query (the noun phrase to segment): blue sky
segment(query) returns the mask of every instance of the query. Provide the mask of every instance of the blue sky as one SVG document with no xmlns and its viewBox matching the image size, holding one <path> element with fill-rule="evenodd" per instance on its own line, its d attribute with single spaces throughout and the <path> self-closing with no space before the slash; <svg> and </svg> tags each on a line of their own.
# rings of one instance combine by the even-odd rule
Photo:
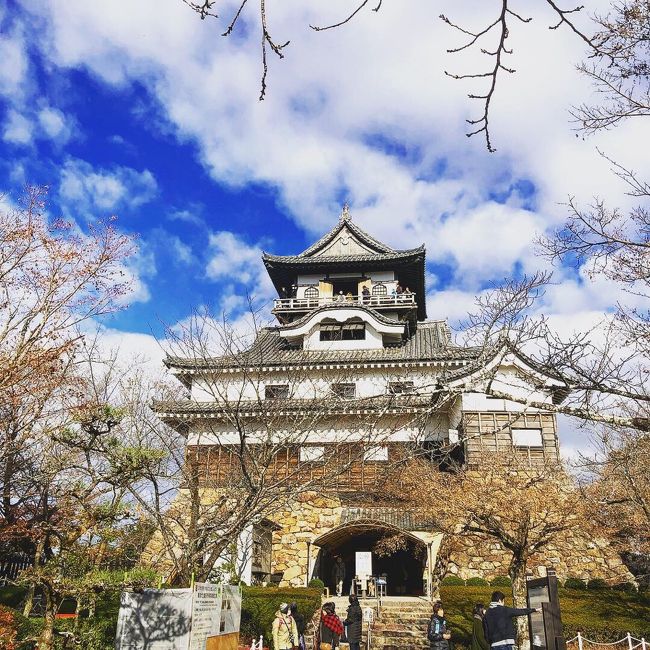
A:
<svg viewBox="0 0 650 650">
<path fill-rule="evenodd" d="M 128 308 L 105 323 L 126 348 L 141 348 L 146 336 L 186 317 L 195 306 L 208 305 L 237 317 L 245 309 L 244 292 L 252 292 L 263 306 L 274 294 L 259 260 L 261 249 L 283 254 L 299 252 L 335 223 L 344 200 L 349 201 L 353 218 L 372 234 L 400 249 L 427 244 L 429 317 L 459 321 L 490 282 L 546 266 L 535 252 L 534 237 L 562 222 L 569 193 L 587 202 L 597 192 L 625 202 L 623 190 L 594 150 L 597 145 L 641 171 L 649 164 L 629 144 L 649 135 L 633 124 L 594 140 L 577 139 L 568 120 L 568 107 L 589 98 L 590 89 L 572 67 L 583 55 L 581 45 L 566 32 L 548 32 L 549 15 L 533 12 L 534 22 L 511 33 L 518 74 L 503 80 L 494 103 L 493 136 L 498 152 L 488 155 L 481 138 L 465 138 L 465 119 L 476 115 L 466 93 L 474 89 L 445 77 L 444 69 L 469 70 L 478 64 L 471 56 L 452 58 L 444 52 L 459 41 L 437 17 L 441 13 L 478 25 L 494 9 L 485 1 L 414 1 L 407 13 L 396 3 L 385 3 L 380 13 L 364 12 L 343 29 L 315 34 L 308 26 L 344 16 L 348 2 L 268 2 L 271 29 L 277 41 L 292 40 L 283 62 L 271 55 L 267 99 L 259 103 L 260 63 L 258 18 L 253 7 L 243 14 L 240 28 L 230 40 L 219 36 L 237 2 L 220 2 L 221 21 L 201 21 L 179 0 L 97 3 L 78 0 L 9 0 L 0 6 L 0 187 L 14 197 L 25 183 L 50 185 L 51 214 L 63 214 L 81 224 L 116 213 L 120 229 L 138 236 L 140 252 L 130 265 L 135 287 Z M 615 288 L 587 282 L 584 270 L 556 269 L 556 283 L 540 306 L 562 329 L 593 322 L 618 299 Z"/>
</svg>

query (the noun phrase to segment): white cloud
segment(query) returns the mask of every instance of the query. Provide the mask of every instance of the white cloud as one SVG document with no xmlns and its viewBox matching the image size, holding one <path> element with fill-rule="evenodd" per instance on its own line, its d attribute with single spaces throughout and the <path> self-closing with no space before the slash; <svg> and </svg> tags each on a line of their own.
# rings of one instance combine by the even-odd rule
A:
<svg viewBox="0 0 650 650">
<path fill-rule="evenodd" d="M 592 143 L 574 138 L 567 124 L 567 107 L 586 97 L 589 90 L 570 64 L 582 56 L 582 43 L 563 30 L 549 32 L 550 14 L 538 8 L 530 25 L 515 25 L 508 40 L 515 47 L 517 75 L 500 80 L 491 123 L 499 153 L 488 155 L 480 138 L 467 140 L 463 134 L 476 106 L 466 98 L 467 85 L 444 76 L 443 68 L 462 70 L 477 65 L 477 59 L 447 56 L 444 49 L 457 43 L 457 34 L 437 18 L 442 11 L 467 24 L 480 24 L 493 9 L 488 3 L 471 2 L 461 6 L 449 0 L 433 7 L 425 1 L 411 3 L 408 13 L 388 2 L 378 13 L 366 12 L 342 29 L 317 34 L 306 27 L 310 23 L 322 23 L 347 11 L 347 3 L 278 3 L 269 10 L 274 35 L 291 38 L 284 61 L 272 61 L 266 102 L 257 102 L 260 68 L 255 11 L 244 13 L 245 27 L 232 39 L 215 39 L 221 25 L 214 21 L 201 21 L 181 3 L 130 5 L 116 3 L 101 9 L 91 3 L 49 0 L 47 52 L 59 66 L 84 67 L 113 85 L 136 80 L 149 86 L 179 137 L 196 141 L 204 163 L 215 179 L 238 186 L 251 182 L 267 183 L 278 189 L 280 201 L 302 227 L 315 234 L 330 226 L 345 194 L 351 201 L 354 218 L 373 232 L 400 247 L 426 242 L 430 259 L 449 255 L 456 263 L 460 279 L 476 273 L 495 277 L 529 254 L 532 231 L 562 220 L 565 211 L 556 205 L 572 190 L 583 196 L 588 188 L 611 189 L 615 181 L 592 147 L 602 142 L 621 152 L 640 132 L 624 126 L 615 143 L 606 135 Z M 513 179 L 531 179 L 541 191 L 537 200 L 544 216 L 528 214 L 514 201 L 499 209 L 489 193 L 507 191 Z M 408 35 L 408 46 L 397 50 L 384 46 L 401 35 Z M 385 143 L 400 142 L 410 151 L 406 157 L 394 154 Z M 106 187 L 108 198 L 120 189 Z"/>
<path fill-rule="evenodd" d="M 51 139 L 62 143 L 68 140 L 71 134 L 66 122 L 66 117 L 62 111 L 51 107 L 42 108 L 38 113 L 38 118 L 40 126 L 46 135 Z"/>
<path fill-rule="evenodd" d="M 68 159 L 62 169 L 59 191 L 61 198 L 74 213 L 85 212 L 103 212 L 129 208 L 134 209 L 146 203 L 155 197 L 158 191 L 157 183 L 152 173 L 146 169 L 140 172 L 129 167 L 115 166 L 109 169 L 96 169 L 86 161 L 75 159 Z"/>
<path fill-rule="evenodd" d="M 31 143 L 33 135 L 33 125 L 28 119 L 15 110 L 11 109 L 7 112 L 7 117 L 3 132 L 3 139 L 7 142 L 22 145 L 27 145 Z"/>
<path fill-rule="evenodd" d="M 24 91 L 23 85 L 27 82 L 27 78 L 28 64 L 24 40 L 22 36 L 19 32 L 15 31 L 10 34 L 0 35 L 0 94 L 9 97 L 13 97 L 22 95 Z"/>
</svg>

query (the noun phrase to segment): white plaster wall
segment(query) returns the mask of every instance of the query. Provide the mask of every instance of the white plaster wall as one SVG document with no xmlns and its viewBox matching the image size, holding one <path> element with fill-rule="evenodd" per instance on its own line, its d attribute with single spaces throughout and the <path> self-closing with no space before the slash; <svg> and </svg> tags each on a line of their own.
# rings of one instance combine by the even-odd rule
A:
<svg viewBox="0 0 650 650">
<path fill-rule="evenodd" d="M 388 383 L 413 381 L 415 393 L 430 394 L 438 381 L 440 370 L 434 367 L 424 368 L 399 368 L 381 367 L 371 368 L 300 370 L 278 370 L 265 373 L 257 380 L 250 377 L 243 378 L 240 373 L 226 374 L 219 375 L 216 379 L 221 385 L 218 390 L 211 390 L 205 379 L 197 379 L 193 384 L 192 399 L 199 402 L 208 402 L 215 401 L 217 395 L 226 395 L 229 400 L 256 401 L 264 396 L 264 385 L 290 384 L 290 394 L 293 398 L 308 399 L 331 398 L 330 386 L 334 383 L 356 383 L 356 397 L 369 397 L 388 394 Z"/>
<path fill-rule="evenodd" d="M 369 444 L 377 445 L 400 442 L 417 441 L 446 440 L 448 436 L 449 420 L 446 412 L 431 414 L 425 424 L 420 421 L 420 416 L 386 417 L 381 426 L 370 429 L 360 426 L 359 416 L 348 415 L 317 422 L 310 428 L 303 429 L 296 427 L 287 430 L 277 429 L 271 434 L 271 442 L 281 441 L 297 445 L 306 444 L 316 445 L 342 442 L 363 441 Z M 206 421 L 194 426 L 188 438 L 188 445 L 221 445 L 236 444 L 240 443 L 240 434 L 224 423 Z M 251 445 L 262 442 L 269 442 L 269 433 L 260 422 L 247 421 L 246 426 L 246 440 Z"/>
</svg>

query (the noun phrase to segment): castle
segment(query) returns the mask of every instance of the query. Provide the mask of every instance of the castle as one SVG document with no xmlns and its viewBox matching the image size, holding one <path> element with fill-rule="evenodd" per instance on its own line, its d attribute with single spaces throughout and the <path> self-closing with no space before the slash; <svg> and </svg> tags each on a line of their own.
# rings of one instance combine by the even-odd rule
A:
<svg viewBox="0 0 650 650">
<path fill-rule="evenodd" d="M 525 406 L 526 400 L 550 404 L 566 397 L 559 385 L 530 366 L 523 358 L 511 352 L 486 358 L 484 350 L 454 344 L 446 321 L 426 318 L 425 246 L 398 251 L 370 236 L 353 221 L 346 206 L 335 226 L 309 248 L 294 256 L 263 255 L 263 262 L 278 293 L 272 311 L 278 323 L 259 331 L 251 346 L 237 355 L 207 360 L 169 357 L 165 363 L 192 393 L 189 400 L 157 407 L 161 418 L 175 426 L 187 427 L 189 449 L 212 480 L 225 485 L 231 463 L 226 449 L 238 440 L 233 434 L 233 412 L 223 408 L 223 400 L 236 402 L 236 415 L 257 437 L 284 441 L 275 449 L 271 475 L 313 481 L 314 490 L 300 492 L 294 500 L 270 508 L 266 516 L 250 523 L 237 540 L 240 577 L 247 583 L 274 582 L 301 587 L 317 576 L 333 591 L 342 573 L 345 593 L 358 570 L 358 552 L 371 553 L 371 573 L 383 577 L 389 594 L 416 595 L 431 593 L 432 575 L 441 536 L 415 515 L 377 497 L 377 488 L 388 469 L 409 453 L 424 452 L 435 463 L 453 462 L 466 466 L 481 454 L 510 449 L 533 463 L 559 460 L 557 423 L 554 413 Z M 486 565 L 480 557 L 451 564 L 463 577 L 505 572 L 496 559 Z M 379 540 L 397 532 L 409 542 L 389 558 L 372 552 Z M 442 385 L 459 387 L 452 399 L 436 399 Z M 485 367 L 490 366 L 491 395 L 481 390 Z M 494 392 L 522 398 L 512 401 L 493 397 Z M 597 553 L 596 566 L 608 562 Z"/>
</svg>

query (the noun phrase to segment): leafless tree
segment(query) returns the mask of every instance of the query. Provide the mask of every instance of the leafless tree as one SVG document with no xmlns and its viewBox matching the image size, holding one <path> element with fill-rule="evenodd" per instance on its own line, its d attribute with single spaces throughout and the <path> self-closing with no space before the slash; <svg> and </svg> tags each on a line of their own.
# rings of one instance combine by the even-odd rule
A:
<svg viewBox="0 0 650 650">
<path fill-rule="evenodd" d="M 229 323 L 201 312 L 170 333 L 167 342 L 170 353 L 167 363 L 185 386 L 164 384 L 155 387 L 159 394 L 152 411 L 146 405 L 152 387 L 135 382 L 131 387 L 133 394 L 124 402 L 130 414 L 122 424 L 124 445 L 113 451 L 116 463 L 123 462 L 122 473 L 132 472 L 131 496 L 135 507 L 157 522 L 158 531 L 149 548 L 149 560 L 165 567 L 172 582 L 187 583 L 192 576 L 206 580 L 234 540 L 251 524 L 285 509 L 301 495 L 334 491 L 348 487 L 362 495 L 366 489 L 379 490 L 383 476 L 407 460 L 412 450 L 405 445 L 391 445 L 393 434 L 405 427 L 419 431 L 438 403 L 431 395 L 386 395 L 385 386 L 374 397 L 358 398 L 345 392 L 347 375 L 338 370 L 310 370 L 308 355 L 296 350 L 293 366 L 276 371 L 277 385 L 268 387 L 270 360 L 263 345 L 268 333 L 257 326 L 252 339 L 238 335 Z M 393 449 L 388 462 L 377 463 L 368 457 L 369 449 L 386 445 Z M 310 455 L 309 449 L 316 448 L 317 457 Z"/>
</svg>

